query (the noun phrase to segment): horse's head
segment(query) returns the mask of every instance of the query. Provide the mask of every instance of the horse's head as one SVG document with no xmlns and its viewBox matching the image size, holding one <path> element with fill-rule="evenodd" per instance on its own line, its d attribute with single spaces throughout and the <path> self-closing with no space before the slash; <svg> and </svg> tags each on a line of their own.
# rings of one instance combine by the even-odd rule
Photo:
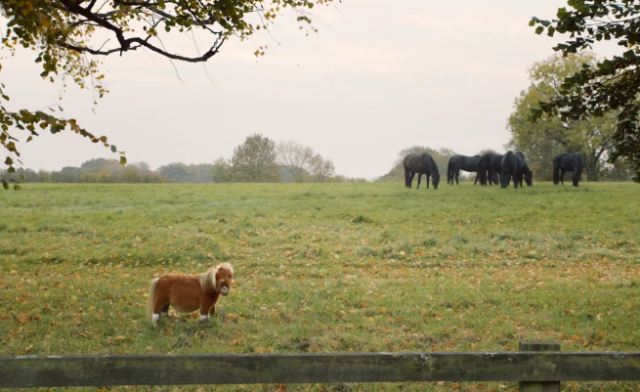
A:
<svg viewBox="0 0 640 392">
<path fill-rule="evenodd" d="M 224 263 L 217 266 L 215 275 L 216 289 L 219 293 L 225 296 L 229 294 L 231 290 L 233 282 L 234 271 L 232 267 L 229 263 Z"/>
<path fill-rule="evenodd" d="M 530 170 L 526 170 L 524 174 L 524 179 L 527 185 L 528 186 L 532 186 L 532 178 L 533 172 Z"/>
<path fill-rule="evenodd" d="M 437 190 L 440 179 L 440 175 L 438 174 L 433 174 L 432 177 L 432 182 L 434 189 L 436 189 Z"/>
</svg>

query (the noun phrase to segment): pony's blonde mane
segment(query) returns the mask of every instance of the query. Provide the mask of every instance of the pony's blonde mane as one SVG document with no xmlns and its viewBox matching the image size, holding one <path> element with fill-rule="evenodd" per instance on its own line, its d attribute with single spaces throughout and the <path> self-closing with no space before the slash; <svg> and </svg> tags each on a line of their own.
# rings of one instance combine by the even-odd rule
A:
<svg viewBox="0 0 640 392">
<path fill-rule="evenodd" d="M 199 275 L 199 280 L 202 287 L 204 291 L 211 291 L 218 292 L 217 284 L 216 279 L 216 275 L 220 269 L 226 269 L 231 272 L 232 276 L 235 273 L 230 263 L 223 263 L 211 268 L 206 272 Z"/>
</svg>

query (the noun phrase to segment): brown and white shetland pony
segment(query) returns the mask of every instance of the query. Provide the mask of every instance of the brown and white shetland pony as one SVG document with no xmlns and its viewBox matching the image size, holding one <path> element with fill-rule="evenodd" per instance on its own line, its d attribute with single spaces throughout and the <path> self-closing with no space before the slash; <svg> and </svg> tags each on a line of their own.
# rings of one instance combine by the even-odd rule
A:
<svg viewBox="0 0 640 392">
<path fill-rule="evenodd" d="M 152 280 L 146 310 L 146 317 L 154 326 L 160 317 L 168 315 L 169 306 L 173 306 L 176 311 L 182 313 L 188 313 L 199 310 L 201 322 L 207 320 L 211 315 L 215 315 L 215 307 L 221 295 L 225 296 L 229 294 L 232 287 L 234 271 L 230 263 L 223 263 L 209 269 L 206 273 L 195 275 L 165 275 Z"/>
</svg>

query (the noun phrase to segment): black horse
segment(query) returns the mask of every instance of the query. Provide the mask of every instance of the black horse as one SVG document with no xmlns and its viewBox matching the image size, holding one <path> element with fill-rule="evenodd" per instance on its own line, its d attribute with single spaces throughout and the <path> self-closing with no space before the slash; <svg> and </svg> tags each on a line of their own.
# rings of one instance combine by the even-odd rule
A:
<svg viewBox="0 0 640 392">
<path fill-rule="evenodd" d="M 518 185 L 522 186 L 523 176 L 528 186 L 532 186 L 532 172 L 528 167 L 524 159 L 524 155 L 520 152 L 515 152 L 509 151 L 503 156 L 500 167 L 500 178 L 501 188 L 507 188 L 512 178 L 514 183 L 514 188 L 518 188 Z"/>
<path fill-rule="evenodd" d="M 519 179 L 520 185 L 522 188 L 523 184 L 523 178 L 527 185 L 528 186 L 532 186 L 532 176 L 533 172 L 530 169 L 527 164 L 523 153 L 519 151 L 517 151 L 514 153 L 521 157 L 524 162 L 524 167 L 522 168 L 522 172 L 520 177 Z"/>
<path fill-rule="evenodd" d="M 456 184 L 459 184 L 459 180 L 460 169 L 468 172 L 478 172 L 478 166 L 481 156 L 479 155 L 471 156 L 457 155 L 453 155 L 449 160 L 447 170 L 447 183 L 453 185 L 455 180 Z M 478 179 L 476 175 L 476 183 Z"/>
<path fill-rule="evenodd" d="M 573 174 L 572 178 L 574 186 L 578 187 L 581 175 L 583 170 L 586 166 L 584 156 L 578 153 L 573 154 L 565 153 L 560 153 L 553 158 L 553 180 L 556 185 L 560 182 L 563 186 L 564 184 L 563 180 L 565 172 L 572 172 Z"/>
<path fill-rule="evenodd" d="M 405 183 L 407 188 L 410 188 L 415 174 L 418 174 L 418 181 L 417 190 L 419 187 L 422 174 L 426 174 L 427 190 L 429 187 L 429 178 L 433 177 L 433 185 L 436 190 L 438 186 L 440 177 L 437 165 L 431 156 L 427 153 L 421 154 L 410 154 L 406 156 L 403 162 L 405 173 Z"/>
<path fill-rule="evenodd" d="M 494 184 L 497 185 L 499 184 L 499 174 L 496 172 L 490 172 L 489 174 L 488 181 L 489 179 L 489 184 L 492 185 Z M 479 179 L 479 175 L 476 175 L 476 178 L 474 184 L 475 186 Z"/>
<path fill-rule="evenodd" d="M 503 155 L 491 152 L 482 155 L 479 161 L 478 166 L 478 172 L 481 185 L 487 186 L 487 178 L 490 185 L 494 183 L 498 186 L 498 175 L 500 172 L 500 166 L 502 161 Z"/>
</svg>

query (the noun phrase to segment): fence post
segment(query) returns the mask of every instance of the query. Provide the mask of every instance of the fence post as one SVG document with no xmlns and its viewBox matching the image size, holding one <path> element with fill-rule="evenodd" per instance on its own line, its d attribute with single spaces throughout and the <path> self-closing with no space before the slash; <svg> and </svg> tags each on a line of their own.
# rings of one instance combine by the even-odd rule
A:
<svg viewBox="0 0 640 392">
<path fill-rule="evenodd" d="M 519 392 L 561 392 L 561 385 L 560 381 L 546 381 L 544 382 L 519 382 Z M 553 341 L 546 341 L 531 340 L 527 341 L 519 341 L 519 351 L 560 351 L 560 343 Z"/>
</svg>

